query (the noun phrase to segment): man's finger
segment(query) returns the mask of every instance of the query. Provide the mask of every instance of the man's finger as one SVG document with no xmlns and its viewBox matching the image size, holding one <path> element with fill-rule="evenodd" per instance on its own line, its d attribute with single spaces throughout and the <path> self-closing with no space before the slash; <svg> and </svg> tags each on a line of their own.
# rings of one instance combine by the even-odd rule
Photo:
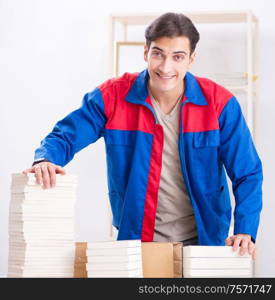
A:
<svg viewBox="0 0 275 300">
<path fill-rule="evenodd" d="M 24 174 L 31 173 L 35 173 L 35 171 L 33 167 L 31 168 L 25 169 L 25 170 L 21 172 Z"/>
<path fill-rule="evenodd" d="M 41 165 L 42 177 L 44 187 L 42 188 L 49 188 L 50 186 L 50 179 L 48 171 L 47 164 L 43 164 Z"/>
<path fill-rule="evenodd" d="M 50 177 L 50 184 L 52 188 L 55 187 L 56 183 L 56 175 L 54 167 L 51 165 L 46 166 L 48 167 L 48 169 Z"/>
<path fill-rule="evenodd" d="M 243 238 L 241 242 L 241 245 L 239 253 L 241 256 L 248 252 L 248 245 L 249 241 L 245 238 Z"/>
<path fill-rule="evenodd" d="M 256 248 L 254 248 L 252 255 L 252 259 L 255 260 L 256 260 Z"/>
<path fill-rule="evenodd" d="M 67 174 L 66 173 L 64 169 L 62 167 L 58 166 L 56 168 L 56 173 L 63 175 Z"/>
<path fill-rule="evenodd" d="M 255 247 L 255 245 L 251 240 L 248 245 L 248 251 L 250 255 L 252 255 L 254 251 Z"/>
<path fill-rule="evenodd" d="M 233 251 L 236 251 L 237 250 L 239 246 L 241 241 L 241 237 L 237 236 L 236 236 L 234 240 L 233 247 Z"/>
<path fill-rule="evenodd" d="M 232 237 L 229 237 L 225 240 L 226 246 L 232 246 L 233 242 L 233 241 Z"/>
<path fill-rule="evenodd" d="M 35 171 L 36 180 L 39 185 L 42 183 L 42 174 L 41 169 L 39 165 L 37 165 L 34 167 Z"/>
</svg>

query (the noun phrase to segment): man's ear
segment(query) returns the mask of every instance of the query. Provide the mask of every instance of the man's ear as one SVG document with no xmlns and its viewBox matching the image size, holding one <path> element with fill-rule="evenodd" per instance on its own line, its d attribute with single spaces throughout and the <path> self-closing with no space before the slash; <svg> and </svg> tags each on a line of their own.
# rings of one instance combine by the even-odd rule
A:
<svg viewBox="0 0 275 300">
<path fill-rule="evenodd" d="M 191 67 L 193 64 L 195 60 L 196 56 L 196 52 L 194 51 L 190 56 L 189 62 L 188 69 L 191 68 Z"/>
<path fill-rule="evenodd" d="M 145 43 L 144 48 L 144 61 L 147 62 L 148 62 L 148 54 L 149 50 L 147 45 Z"/>
</svg>

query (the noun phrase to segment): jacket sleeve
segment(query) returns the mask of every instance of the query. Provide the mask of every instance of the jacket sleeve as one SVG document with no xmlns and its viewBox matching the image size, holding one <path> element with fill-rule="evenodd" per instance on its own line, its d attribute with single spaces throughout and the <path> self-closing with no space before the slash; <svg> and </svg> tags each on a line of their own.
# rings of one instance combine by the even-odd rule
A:
<svg viewBox="0 0 275 300">
<path fill-rule="evenodd" d="M 262 183 L 263 179 L 262 166 L 261 162 L 254 145 L 250 132 L 243 115 L 239 104 L 234 96 L 225 105 L 219 117 L 220 135 L 221 140 L 220 145 L 220 157 L 224 164 L 228 175 L 232 181 L 233 193 L 235 198 L 234 221 L 234 234 L 250 234 L 255 243 L 260 218 L 260 214 L 262 207 Z"/>
<path fill-rule="evenodd" d="M 70 113 L 64 118 L 56 123 L 53 129 L 41 142 L 39 148 L 35 150 L 34 162 L 42 160 L 49 161 L 57 165 L 64 166 L 73 159 L 74 155 L 79 151 L 90 144 L 93 143 L 103 136 L 106 119 L 104 112 L 104 104 L 100 90 L 97 87 L 95 90 L 84 95 L 81 107 L 80 108 Z"/>
</svg>

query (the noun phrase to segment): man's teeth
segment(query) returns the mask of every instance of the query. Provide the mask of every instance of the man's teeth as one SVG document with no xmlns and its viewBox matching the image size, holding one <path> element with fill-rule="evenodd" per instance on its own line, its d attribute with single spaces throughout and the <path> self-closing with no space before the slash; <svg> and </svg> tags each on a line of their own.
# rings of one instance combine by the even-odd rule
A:
<svg viewBox="0 0 275 300">
<path fill-rule="evenodd" d="M 174 76 L 163 76 L 158 74 L 161 78 L 168 79 L 172 78 Z"/>
</svg>

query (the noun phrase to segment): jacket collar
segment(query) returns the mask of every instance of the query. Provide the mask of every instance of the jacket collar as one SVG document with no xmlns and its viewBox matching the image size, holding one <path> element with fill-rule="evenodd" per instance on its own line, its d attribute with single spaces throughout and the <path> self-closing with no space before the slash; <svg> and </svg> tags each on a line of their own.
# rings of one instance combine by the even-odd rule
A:
<svg viewBox="0 0 275 300">
<path fill-rule="evenodd" d="M 146 69 L 140 72 L 129 91 L 126 96 L 126 101 L 133 103 L 140 104 L 144 104 L 148 95 L 148 91 L 147 87 L 149 76 L 148 69 Z M 184 78 L 185 82 L 185 91 L 183 99 L 187 98 L 188 101 L 194 104 L 199 105 L 208 105 L 208 104 L 196 78 L 196 77 L 189 72 L 187 72 Z"/>
</svg>

